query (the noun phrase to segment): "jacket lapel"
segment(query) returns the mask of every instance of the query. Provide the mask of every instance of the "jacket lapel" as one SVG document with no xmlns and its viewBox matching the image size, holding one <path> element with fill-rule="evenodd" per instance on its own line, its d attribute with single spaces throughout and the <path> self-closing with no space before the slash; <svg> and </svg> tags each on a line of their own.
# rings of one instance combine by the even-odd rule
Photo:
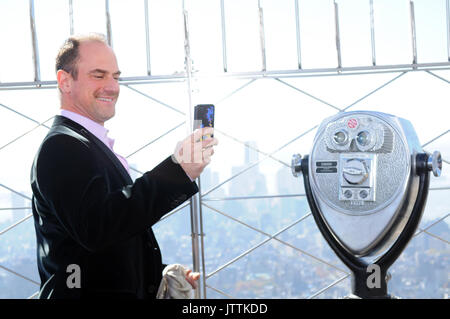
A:
<svg viewBox="0 0 450 319">
<path fill-rule="evenodd" d="M 118 171 L 126 183 L 127 184 L 132 184 L 133 182 L 129 174 L 123 165 L 117 157 L 104 143 L 82 126 L 75 122 L 63 116 L 57 115 L 55 118 L 52 128 L 60 125 L 68 127 L 75 131 L 79 134 L 83 136 L 93 143 L 102 150 L 104 154 L 108 157 L 114 166 Z"/>
</svg>

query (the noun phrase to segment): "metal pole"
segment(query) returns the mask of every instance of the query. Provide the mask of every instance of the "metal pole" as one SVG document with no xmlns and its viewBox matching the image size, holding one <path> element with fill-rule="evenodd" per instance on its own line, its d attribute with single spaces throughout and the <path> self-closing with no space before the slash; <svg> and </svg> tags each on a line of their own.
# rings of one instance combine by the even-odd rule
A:
<svg viewBox="0 0 450 319">
<path fill-rule="evenodd" d="M 190 201 L 190 213 L 191 229 L 192 247 L 193 269 L 194 272 L 200 272 L 200 253 L 199 240 L 198 219 L 198 215 L 200 198 L 199 194 L 201 190 L 199 188 L 199 193 L 195 194 Z M 194 291 L 195 295 L 195 299 L 200 299 L 200 287 L 198 286 Z M 200 178 L 197 179 L 197 184 L 199 184 Z M 203 282 L 207 279 L 203 276 Z"/>
<path fill-rule="evenodd" d="M 201 187 L 200 178 L 198 178 L 198 182 L 199 192 L 200 196 L 199 197 L 200 202 L 199 207 L 199 223 L 200 231 L 201 251 L 202 276 L 203 299 L 207 299 L 206 290 L 206 271 L 205 264 L 204 243 L 204 237 L 203 224 L 202 203 L 203 199 L 200 193 Z"/>
<path fill-rule="evenodd" d="M 448 80 L 442 78 L 431 72 L 432 71 L 450 70 L 450 60 L 445 62 L 419 63 L 415 65 L 409 64 L 377 65 L 362 66 L 335 68 L 292 69 L 288 70 L 271 70 L 267 71 L 235 72 L 218 73 L 213 76 L 218 78 L 227 79 L 247 79 L 250 81 L 234 91 L 238 91 L 262 78 L 290 78 L 313 77 L 351 75 L 359 75 L 406 72 L 413 71 L 424 71 L 448 83 Z M 184 73 L 177 73 L 177 74 L 142 76 L 137 76 L 121 77 L 119 83 L 122 85 L 137 85 L 167 83 L 176 83 L 185 82 L 186 78 Z M 52 89 L 57 88 L 57 81 L 41 81 L 37 82 L 33 81 L 23 82 L 0 82 L 0 91 L 11 90 L 17 90 Z M 196 78 L 210 79 L 212 76 L 198 73 Z M 215 103 L 222 103 L 222 100 Z M 181 115 L 185 112 L 179 112 Z"/>
<path fill-rule="evenodd" d="M 74 35 L 74 28 L 73 11 L 73 0 L 69 0 L 69 16 L 70 34 L 71 36 Z"/>
<path fill-rule="evenodd" d="M 189 28 L 188 17 L 188 13 L 185 7 L 184 0 L 183 3 L 184 30 L 185 38 L 184 44 L 185 50 L 185 62 L 186 76 L 188 91 L 188 119 L 186 122 L 188 126 L 187 130 L 190 134 L 193 130 L 192 104 L 192 91 L 191 87 L 192 77 L 192 62 L 190 54 Z M 198 215 L 199 215 L 200 195 L 199 195 L 201 191 L 199 186 L 199 192 L 190 198 L 190 204 L 191 229 L 192 245 L 193 271 L 196 272 L 200 272 L 199 247 Z M 200 299 L 200 290 L 198 286 L 195 290 L 195 298 Z M 200 186 L 199 177 L 196 183 Z"/>
<path fill-rule="evenodd" d="M 111 21 L 109 5 L 109 0 L 105 0 L 105 4 L 106 22 L 107 40 L 109 46 L 112 47 L 113 47 L 112 38 L 112 34 Z"/>
<path fill-rule="evenodd" d="M 37 35 L 36 31 L 35 18 L 34 4 L 34 0 L 30 0 L 29 3 L 30 22 L 31 32 L 32 44 L 33 54 L 34 76 L 34 81 L 36 82 L 40 82 L 41 78 L 40 73 L 40 64 L 39 53 Z"/>
<path fill-rule="evenodd" d="M 376 64 L 376 60 L 375 41 L 375 32 L 374 19 L 374 15 L 373 0 L 370 0 L 370 20 L 371 36 L 371 40 L 372 58 L 372 65 L 375 66 Z"/>
<path fill-rule="evenodd" d="M 258 0 L 259 21 L 260 39 L 261 47 L 262 67 L 262 71 L 266 71 L 267 70 L 266 63 L 266 59 L 265 40 L 264 24 L 263 13 L 263 9 L 261 6 L 260 0 Z"/>
<path fill-rule="evenodd" d="M 412 60 L 413 68 L 415 68 L 414 65 L 418 64 L 417 63 L 417 54 L 416 37 L 415 18 L 414 9 L 414 5 L 413 1 L 410 1 L 410 8 L 411 28 L 412 47 L 413 61 Z"/>
<path fill-rule="evenodd" d="M 298 0 L 295 0 L 295 11 L 296 27 L 296 31 L 297 49 L 298 66 L 298 70 L 302 68 L 301 63 L 301 51 L 300 32 L 299 11 L 299 9 Z"/>
<path fill-rule="evenodd" d="M 335 22 L 336 42 L 337 55 L 338 65 L 338 69 L 342 69 L 341 54 L 340 37 L 339 22 L 338 9 L 338 5 L 335 0 L 334 2 L 335 16 Z"/>
<path fill-rule="evenodd" d="M 223 68 L 224 72 L 227 72 L 228 67 L 227 66 L 227 51 L 226 38 L 226 34 L 225 17 L 224 0 L 221 0 L 221 19 L 222 39 L 222 48 L 223 64 Z"/>
<path fill-rule="evenodd" d="M 447 44 L 448 60 L 450 63 L 450 0 L 447 0 L 446 3 L 446 13 L 447 31 Z"/>
<path fill-rule="evenodd" d="M 149 25 L 148 6 L 148 0 L 144 0 L 145 20 L 146 43 L 146 48 L 147 68 L 147 75 L 151 76 L 151 69 L 150 50 L 150 44 Z"/>
</svg>

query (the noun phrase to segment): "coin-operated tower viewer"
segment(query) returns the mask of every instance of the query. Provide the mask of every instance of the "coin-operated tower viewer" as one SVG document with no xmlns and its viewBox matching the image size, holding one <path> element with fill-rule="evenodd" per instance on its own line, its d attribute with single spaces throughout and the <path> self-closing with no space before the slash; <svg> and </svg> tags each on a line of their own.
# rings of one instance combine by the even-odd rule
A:
<svg viewBox="0 0 450 319">
<path fill-rule="evenodd" d="M 303 175 L 306 196 L 317 226 L 330 246 L 352 273 L 352 296 L 363 298 L 389 298 L 387 286 L 387 270 L 397 259 L 412 237 L 420 221 L 426 202 L 430 179 L 430 170 L 436 176 L 440 176 L 442 162 L 440 152 L 435 152 L 431 155 L 423 151 L 413 127 L 409 121 L 395 116 L 378 112 L 356 111 L 337 114 L 323 121 L 316 134 L 311 153 L 303 158 L 298 154 L 294 155 L 292 161 L 292 170 L 295 177 Z"/>
</svg>

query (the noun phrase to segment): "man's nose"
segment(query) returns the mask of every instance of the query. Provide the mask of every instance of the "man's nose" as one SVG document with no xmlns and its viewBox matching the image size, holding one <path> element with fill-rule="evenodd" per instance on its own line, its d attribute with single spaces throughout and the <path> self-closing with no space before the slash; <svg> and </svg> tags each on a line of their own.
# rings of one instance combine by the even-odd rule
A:
<svg viewBox="0 0 450 319">
<path fill-rule="evenodd" d="M 118 95 L 120 90 L 120 86 L 117 80 L 112 77 L 110 79 L 109 77 L 106 84 L 105 82 L 104 90 L 106 93 L 111 94 Z"/>
</svg>

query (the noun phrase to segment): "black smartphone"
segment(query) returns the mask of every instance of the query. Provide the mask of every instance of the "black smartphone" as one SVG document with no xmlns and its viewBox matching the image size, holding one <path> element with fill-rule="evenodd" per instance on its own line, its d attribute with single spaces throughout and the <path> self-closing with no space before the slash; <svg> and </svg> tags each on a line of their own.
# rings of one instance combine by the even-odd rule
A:
<svg viewBox="0 0 450 319">
<path fill-rule="evenodd" d="M 194 109 L 194 130 L 199 128 L 208 127 L 214 127 L 214 118 L 215 108 L 213 104 L 199 104 L 201 105 L 196 105 Z M 209 135 L 207 135 L 202 138 L 204 139 L 208 137 L 213 137 L 213 134 Z"/>
</svg>

